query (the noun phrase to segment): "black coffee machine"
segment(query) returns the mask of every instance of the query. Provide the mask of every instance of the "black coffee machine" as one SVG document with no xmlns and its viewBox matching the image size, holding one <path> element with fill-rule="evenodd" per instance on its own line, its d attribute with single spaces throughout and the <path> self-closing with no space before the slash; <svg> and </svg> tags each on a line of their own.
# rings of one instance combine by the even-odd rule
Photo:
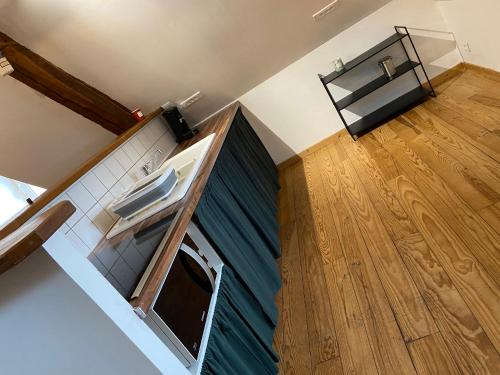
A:
<svg viewBox="0 0 500 375">
<path fill-rule="evenodd" d="M 169 125 L 176 137 L 176 142 L 180 143 L 185 140 L 192 138 L 192 137 L 199 132 L 196 130 L 191 130 L 188 126 L 185 120 L 182 115 L 178 109 L 173 103 L 167 103 L 161 107 L 165 110 L 163 111 L 162 116 Z"/>
</svg>

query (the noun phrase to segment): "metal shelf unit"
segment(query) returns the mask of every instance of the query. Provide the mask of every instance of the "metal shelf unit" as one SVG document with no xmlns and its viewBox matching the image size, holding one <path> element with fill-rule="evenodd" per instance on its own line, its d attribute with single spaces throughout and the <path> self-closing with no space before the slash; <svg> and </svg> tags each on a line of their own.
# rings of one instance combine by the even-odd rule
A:
<svg viewBox="0 0 500 375">
<path fill-rule="evenodd" d="M 377 127 L 384 121 L 419 101 L 428 95 L 436 96 L 435 92 L 433 88 L 417 51 L 406 26 L 395 26 L 395 33 L 383 41 L 352 60 L 346 63 L 343 70 L 339 72 L 332 72 L 326 76 L 318 75 L 327 93 L 349 134 L 356 140 L 360 136 Z M 339 100 L 335 100 L 328 86 L 329 83 L 333 83 L 335 80 L 351 71 L 379 53 L 397 43 L 400 43 L 406 56 L 407 60 L 396 67 L 396 74 L 391 78 L 381 75 Z M 348 124 L 342 112 L 346 108 L 389 83 L 404 75 L 412 70 L 418 83 L 418 87 L 411 89 L 399 97 L 365 115 L 357 121 Z M 403 42 L 404 37 L 408 39 L 418 61 L 412 61 Z M 425 81 L 422 82 L 417 73 L 417 68 L 421 69 L 425 77 Z"/>
</svg>

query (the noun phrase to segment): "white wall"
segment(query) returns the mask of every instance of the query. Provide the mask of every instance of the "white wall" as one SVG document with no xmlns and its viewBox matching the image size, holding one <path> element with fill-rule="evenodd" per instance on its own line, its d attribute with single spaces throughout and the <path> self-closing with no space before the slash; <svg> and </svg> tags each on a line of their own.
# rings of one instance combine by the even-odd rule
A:
<svg viewBox="0 0 500 375">
<path fill-rule="evenodd" d="M 10 77 L 0 77 L 0 175 L 45 188 L 51 187 L 68 175 L 115 138 L 115 135 L 96 124 L 65 107 L 39 94 L 34 90 L 17 81 Z"/>
<path fill-rule="evenodd" d="M 161 373 L 104 313 L 61 269 L 43 249 L 39 250 L 15 267 L 0 276 L 0 330 L 2 337 L 0 341 L 1 374 L 29 375 L 104 374 L 110 375 L 137 374 L 152 375 Z"/>
<path fill-rule="evenodd" d="M 451 0 L 438 2 L 442 13 L 450 29 L 455 33 L 459 47 L 466 61 L 481 66 L 500 71 L 500 50 L 499 46 L 500 28 L 500 1 L 496 0 L 478 0 L 474 1 L 466 0 Z M 470 53 L 464 46 L 467 42 L 470 47 Z"/>
<path fill-rule="evenodd" d="M 417 48 L 422 52 L 421 56 L 432 76 L 460 62 L 459 57 L 437 3 L 431 0 L 394 0 L 325 43 L 245 94 L 239 99 L 245 107 L 264 123 L 275 136 L 274 142 L 277 146 L 270 149 L 273 157 L 278 163 L 302 151 L 343 128 L 342 123 L 316 74 L 331 72 L 331 60 L 340 56 L 344 61 L 348 61 L 392 34 L 394 25 L 403 25 L 413 28 L 433 30 L 433 32 L 418 31 L 422 36 L 417 42 Z M 283 143 L 289 147 L 288 152 L 283 152 Z M 436 50 L 441 50 L 442 54 L 436 54 Z M 412 35 L 418 30 L 411 30 Z M 279 152 L 274 152 L 275 147 Z"/>
</svg>

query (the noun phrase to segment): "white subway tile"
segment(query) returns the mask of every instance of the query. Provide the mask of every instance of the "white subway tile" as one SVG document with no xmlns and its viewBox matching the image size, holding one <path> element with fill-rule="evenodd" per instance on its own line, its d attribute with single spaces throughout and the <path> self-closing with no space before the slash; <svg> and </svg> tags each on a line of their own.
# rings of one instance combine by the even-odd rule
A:
<svg viewBox="0 0 500 375">
<path fill-rule="evenodd" d="M 96 200 L 83 185 L 82 183 L 76 182 L 67 192 L 72 201 L 76 203 L 83 212 L 87 212 L 97 201 Z"/>
<path fill-rule="evenodd" d="M 86 257 L 91 253 L 91 249 L 82 241 L 76 233 L 71 230 L 65 234 L 66 237 L 75 248 L 75 249 L 79 252 L 85 257 Z"/>
<path fill-rule="evenodd" d="M 99 202 L 102 207 L 106 210 L 109 215 L 113 220 L 114 221 L 118 220 L 119 216 L 114 213 L 109 209 L 108 208 L 109 205 L 115 198 L 112 194 L 108 192 Z"/>
<path fill-rule="evenodd" d="M 128 142 L 122 146 L 122 148 L 127 155 L 132 161 L 134 163 L 138 161 L 140 157 L 139 153 L 137 152 L 130 142 Z"/>
<path fill-rule="evenodd" d="M 75 207 L 76 211 L 66 220 L 66 223 L 70 228 L 74 226 L 81 218 L 84 214 L 77 205 L 73 202 L 72 203 Z"/>
<path fill-rule="evenodd" d="M 156 132 L 153 126 L 151 124 L 143 129 L 146 137 L 151 145 L 152 145 L 158 140 L 161 135 L 162 134 L 158 135 Z"/>
<path fill-rule="evenodd" d="M 103 184 L 107 189 L 109 189 L 115 184 L 117 180 L 108 168 L 102 163 L 95 167 L 93 171 L 98 178 Z"/>
<path fill-rule="evenodd" d="M 117 160 L 123 168 L 126 172 L 127 171 L 132 167 L 134 163 L 133 162 L 126 154 L 121 148 L 120 148 L 115 151 L 113 155 Z"/>
<path fill-rule="evenodd" d="M 108 192 L 99 200 L 99 204 L 104 208 L 107 209 L 108 205 L 114 200 L 114 196 L 109 192 Z"/>
<path fill-rule="evenodd" d="M 68 230 L 69 232 L 71 228 L 65 223 L 64 222 L 60 228 L 59 228 L 64 234 L 68 232 Z"/>
<path fill-rule="evenodd" d="M 152 146 L 153 142 L 151 142 L 149 138 L 146 135 L 143 129 L 137 135 L 137 139 L 143 144 L 146 150 L 150 148 Z"/>
<path fill-rule="evenodd" d="M 109 191 L 115 198 L 119 197 L 125 191 L 125 187 L 118 181 Z"/>
<path fill-rule="evenodd" d="M 93 172 L 89 172 L 85 177 L 83 177 L 81 181 L 84 186 L 92 195 L 96 200 L 100 199 L 107 191 L 107 189 L 99 179 Z"/>
<path fill-rule="evenodd" d="M 87 214 L 87 216 L 101 232 L 103 235 L 113 226 L 114 222 L 112 218 L 102 206 L 98 203 L 93 207 L 91 208 Z"/>
<path fill-rule="evenodd" d="M 166 123 L 165 125 L 164 121 L 160 118 L 156 118 L 158 119 L 153 120 L 151 124 L 152 129 L 153 128 L 154 133 L 158 139 L 159 138 L 167 131 Z"/>
<path fill-rule="evenodd" d="M 145 176 L 134 166 L 134 167 L 127 172 L 127 174 L 132 180 L 132 181 L 136 182 L 143 177 Z"/>
<path fill-rule="evenodd" d="M 84 243 L 92 250 L 95 248 L 103 236 L 102 234 L 87 216 L 83 216 L 73 228 L 73 230 Z"/>
<path fill-rule="evenodd" d="M 146 151 L 147 149 L 140 141 L 137 136 L 136 134 L 130 141 L 130 143 L 138 153 L 139 157 L 142 157 Z"/>
<path fill-rule="evenodd" d="M 126 172 L 125 169 L 124 169 L 113 155 L 109 155 L 104 162 L 104 164 L 107 168 L 118 181 Z"/>
<path fill-rule="evenodd" d="M 157 143 L 159 149 L 160 148 L 166 154 L 164 155 L 169 155 L 174 149 L 177 145 L 175 141 L 169 133 L 164 133 L 160 138 Z"/>
<path fill-rule="evenodd" d="M 119 180 L 123 187 L 124 185 L 125 189 L 129 189 L 135 182 L 128 174 L 126 174 Z"/>
</svg>

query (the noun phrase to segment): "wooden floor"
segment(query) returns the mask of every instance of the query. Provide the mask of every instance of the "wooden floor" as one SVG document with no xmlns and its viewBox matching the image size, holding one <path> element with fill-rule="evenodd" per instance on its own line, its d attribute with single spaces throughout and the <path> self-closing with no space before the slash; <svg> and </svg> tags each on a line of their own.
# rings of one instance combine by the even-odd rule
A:
<svg viewBox="0 0 500 375">
<path fill-rule="evenodd" d="M 280 215 L 283 254 L 281 261 L 283 288 L 278 296 L 281 318 L 276 334 L 275 345 L 281 357 L 281 374 L 500 374 L 500 78 L 479 72 L 468 70 L 459 77 L 440 86 L 438 98 L 429 100 L 355 142 L 344 132 L 338 133 L 332 141 L 281 172 Z"/>
</svg>

